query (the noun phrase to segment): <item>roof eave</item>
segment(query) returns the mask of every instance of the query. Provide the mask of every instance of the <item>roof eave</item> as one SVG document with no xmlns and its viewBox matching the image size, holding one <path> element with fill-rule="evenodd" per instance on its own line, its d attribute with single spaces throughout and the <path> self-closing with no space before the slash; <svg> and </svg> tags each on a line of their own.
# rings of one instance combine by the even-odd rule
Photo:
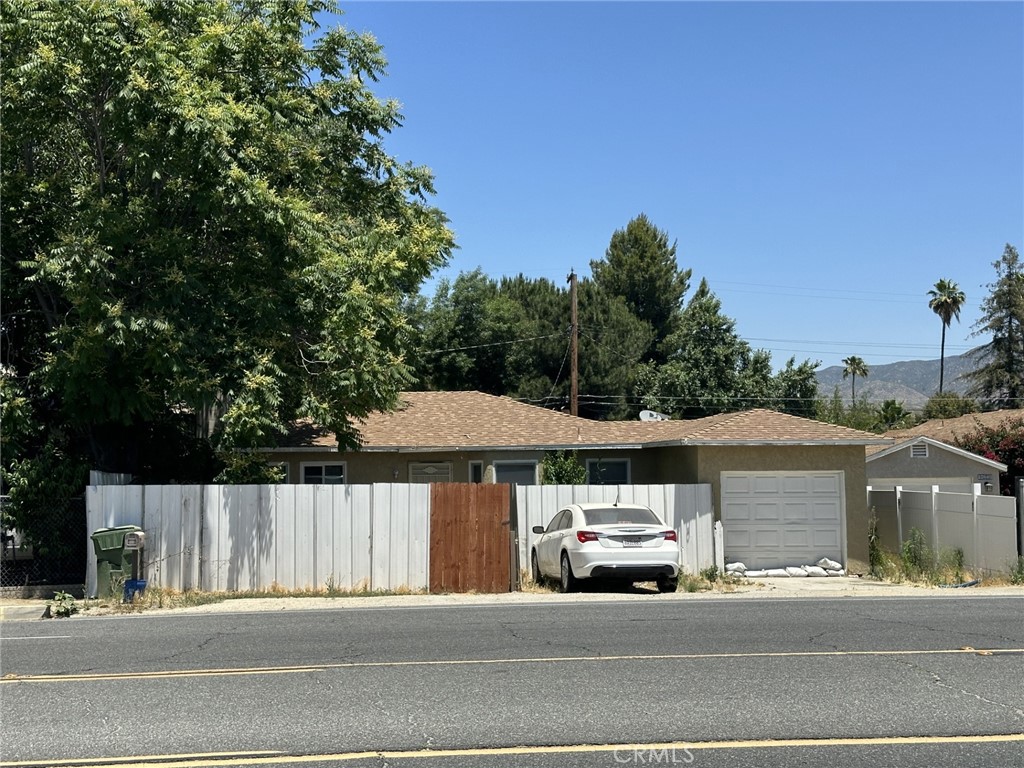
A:
<svg viewBox="0 0 1024 768">
<path fill-rule="evenodd" d="M 645 444 L 617 443 L 601 443 L 571 444 L 501 445 L 442 445 L 426 446 L 384 445 L 362 446 L 359 451 L 365 453 L 379 452 L 384 453 L 491 452 L 557 451 L 629 450 L 638 450 L 644 448 Z"/>
</svg>

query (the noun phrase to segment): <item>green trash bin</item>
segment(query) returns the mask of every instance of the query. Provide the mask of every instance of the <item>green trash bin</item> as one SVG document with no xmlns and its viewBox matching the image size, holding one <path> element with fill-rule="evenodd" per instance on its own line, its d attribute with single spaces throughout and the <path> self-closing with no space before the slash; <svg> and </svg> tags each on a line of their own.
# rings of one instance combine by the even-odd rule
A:
<svg viewBox="0 0 1024 768">
<path fill-rule="evenodd" d="M 97 597 L 109 597 L 121 589 L 126 580 L 133 578 L 133 565 L 136 551 L 125 549 L 125 536 L 129 533 L 142 531 L 141 527 L 134 525 L 127 525 L 110 528 L 96 529 L 91 535 L 97 562 Z"/>
</svg>

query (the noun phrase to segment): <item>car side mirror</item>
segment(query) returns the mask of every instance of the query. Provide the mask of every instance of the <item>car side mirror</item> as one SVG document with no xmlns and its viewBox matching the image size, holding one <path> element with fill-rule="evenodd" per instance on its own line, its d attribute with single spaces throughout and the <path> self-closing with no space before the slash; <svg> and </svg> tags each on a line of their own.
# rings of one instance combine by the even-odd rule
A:
<svg viewBox="0 0 1024 768">
<path fill-rule="evenodd" d="M 539 526 L 533 526 L 531 531 L 535 534 L 542 534 L 545 532 L 545 528 L 542 526 L 537 525 Z"/>
</svg>

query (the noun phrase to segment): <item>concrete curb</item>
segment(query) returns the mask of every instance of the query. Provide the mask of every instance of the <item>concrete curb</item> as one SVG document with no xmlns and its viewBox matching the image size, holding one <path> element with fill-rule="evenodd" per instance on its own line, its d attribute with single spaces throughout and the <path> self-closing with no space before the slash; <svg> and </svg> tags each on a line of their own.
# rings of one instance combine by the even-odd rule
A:
<svg viewBox="0 0 1024 768">
<path fill-rule="evenodd" d="M 46 609 L 47 603 L 39 601 L 20 601 L 16 604 L 8 603 L 0 604 L 0 621 L 22 621 L 37 620 L 41 619 L 43 614 Z"/>
</svg>

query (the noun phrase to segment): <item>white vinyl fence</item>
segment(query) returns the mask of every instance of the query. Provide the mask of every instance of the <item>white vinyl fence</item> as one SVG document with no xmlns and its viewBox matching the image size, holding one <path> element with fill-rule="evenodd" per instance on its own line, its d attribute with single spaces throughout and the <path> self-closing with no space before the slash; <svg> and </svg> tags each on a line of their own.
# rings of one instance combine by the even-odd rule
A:
<svg viewBox="0 0 1024 768">
<path fill-rule="evenodd" d="M 392 590 L 400 588 L 426 589 L 428 585 L 429 509 L 430 486 L 418 484 L 330 485 L 282 485 L 238 486 L 208 485 L 135 486 L 123 485 L 90 486 L 87 490 L 87 530 L 131 524 L 142 526 L 146 536 L 146 576 L 151 585 L 183 590 L 235 591 L 265 589 L 277 586 L 286 589 L 335 587 Z M 96 594 L 96 558 L 88 558 L 86 594 Z"/>
<path fill-rule="evenodd" d="M 655 511 L 669 527 L 673 528 L 678 532 L 681 555 L 681 568 L 690 573 L 696 573 L 715 564 L 712 493 L 710 484 L 688 485 L 639 485 L 605 486 L 574 485 L 518 486 L 516 490 L 517 516 L 519 536 L 519 561 L 521 567 L 529 567 L 531 547 L 538 536 L 531 531 L 534 525 L 546 526 L 559 510 L 569 504 L 585 502 L 614 502 L 643 504 Z"/>
<path fill-rule="evenodd" d="M 868 486 L 868 506 L 879 519 L 880 544 L 885 549 L 898 552 L 912 528 L 918 528 L 923 534 L 929 548 L 937 552 L 946 549 L 959 549 L 963 551 L 965 565 L 976 570 L 987 571 L 1005 571 L 1017 558 L 1017 500 L 1011 497 L 982 495 L 980 485 L 976 484 L 971 494 L 940 492 L 937 485 L 930 491 L 910 491 L 899 487 L 883 489 Z"/>
</svg>

